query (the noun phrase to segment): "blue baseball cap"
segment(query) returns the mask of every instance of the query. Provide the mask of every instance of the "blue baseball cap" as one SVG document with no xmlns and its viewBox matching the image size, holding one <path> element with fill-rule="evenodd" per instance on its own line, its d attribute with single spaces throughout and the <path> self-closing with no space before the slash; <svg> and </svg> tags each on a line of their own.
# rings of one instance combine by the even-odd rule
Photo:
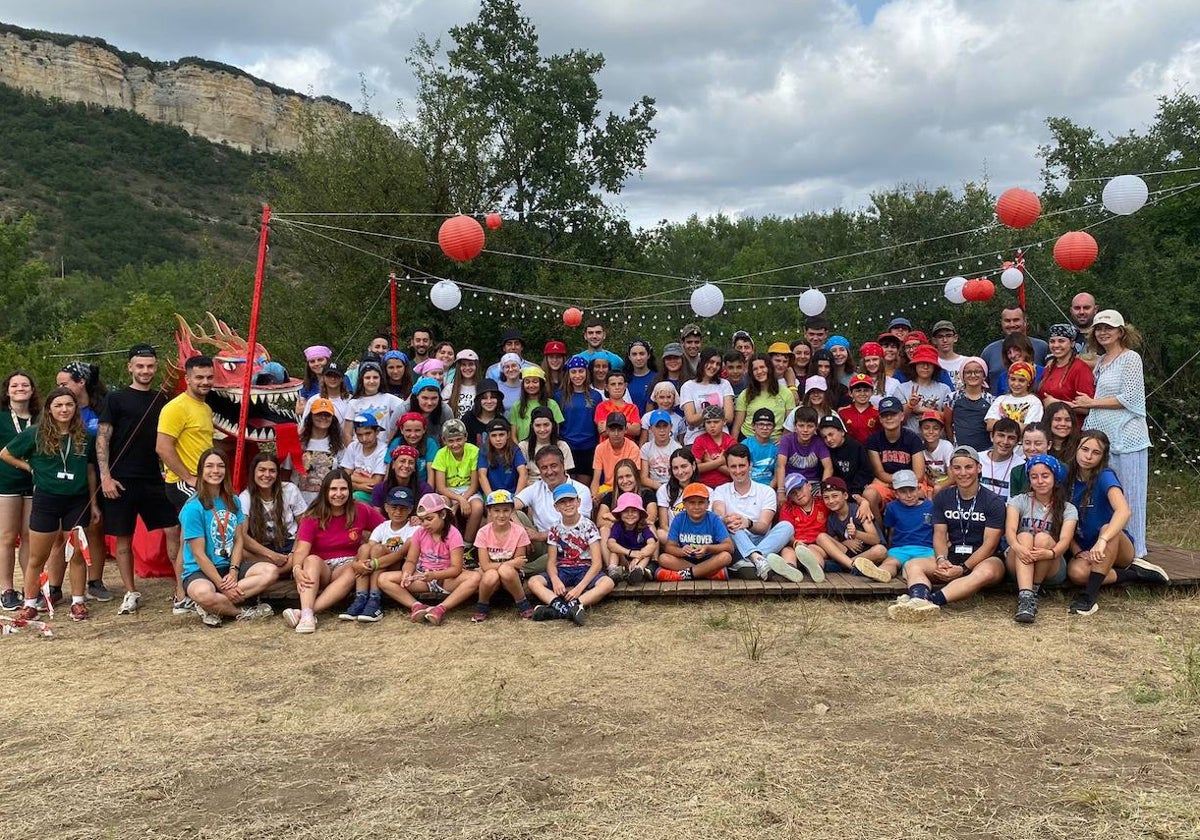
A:
<svg viewBox="0 0 1200 840">
<path fill-rule="evenodd" d="M 673 426 L 673 420 L 670 412 L 663 409 L 655 409 L 648 414 L 647 421 L 648 426 L 653 426 L 659 423 L 666 423 Z"/>
<path fill-rule="evenodd" d="M 415 495 L 410 488 L 402 486 L 392 487 L 385 499 L 385 504 L 389 505 L 406 507 L 410 508 L 414 507 L 415 501 Z"/>
<path fill-rule="evenodd" d="M 879 415 L 887 414 L 902 413 L 904 409 L 904 404 L 897 398 L 892 396 L 888 396 L 881 399 L 878 406 Z"/>
<path fill-rule="evenodd" d="M 903 327 L 912 330 L 912 325 L 908 318 L 900 317 L 894 317 L 889 323 L 888 328 L 889 330 L 896 327 Z"/>
<path fill-rule="evenodd" d="M 569 481 L 556 488 L 553 492 L 553 501 L 555 504 L 562 499 L 571 498 L 579 498 L 579 493 L 571 482 Z"/>
<path fill-rule="evenodd" d="M 792 491 L 802 487 L 809 483 L 808 479 L 803 475 L 799 473 L 793 473 L 788 475 L 785 479 L 784 485 L 786 494 L 790 494 Z"/>
<path fill-rule="evenodd" d="M 353 421 L 355 428 L 367 428 L 382 429 L 383 427 L 379 423 L 376 417 L 372 414 L 368 412 L 363 412 L 356 415 Z"/>
</svg>

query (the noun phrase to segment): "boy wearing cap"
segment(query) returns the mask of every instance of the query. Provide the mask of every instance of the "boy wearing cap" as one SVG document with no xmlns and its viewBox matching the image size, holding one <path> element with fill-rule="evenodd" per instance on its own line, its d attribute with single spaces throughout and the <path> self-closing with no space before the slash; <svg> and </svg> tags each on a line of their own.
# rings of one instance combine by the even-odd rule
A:
<svg viewBox="0 0 1200 840">
<path fill-rule="evenodd" d="M 980 485 L 980 456 L 973 448 L 961 446 L 954 451 L 951 461 L 952 485 L 938 492 L 933 499 L 933 557 L 915 558 L 903 567 L 909 592 L 888 608 L 889 617 L 905 622 L 923 621 L 936 616 L 947 603 L 964 599 L 1003 580 L 1004 566 L 998 554 L 1006 517 L 1005 503 L 1000 497 Z"/>
<path fill-rule="evenodd" d="M 866 445 L 875 479 L 863 494 L 869 502 L 877 519 L 881 517 L 883 507 L 896 497 L 892 485 L 893 475 L 900 470 L 910 470 L 918 475 L 924 475 L 924 444 L 918 435 L 903 425 L 904 404 L 893 395 L 882 399 L 879 404 L 880 428 L 869 437 Z"/>
<path fill-rule="evenodd" d="M 920 417 L 919 430 L 925 445 L 924 454 L 925 467 L 924 484 L 928 489 L 927 493 L 930 497 L 949 483 L 949 462 L 954 446 L 943 436 L 944 422 L 942 413 L 937 411 L 927 411 Z"/>
<path fill-rule="evenodd" d="M 771 409 L 763 407 L 755 411 L 752 420 L 752 435 L 745 438 L 742 442 L 747 448 L 750 454 L 752 480 L 778 490 L 775 486 L 778 451 L 778 445 L 773 441 L 776 425 L 776 417 Z"/>
<path fill-rule="evenodd" d="M 689 378 L 696 377 L 698 363 L 703 340 L 703 334 L 698 325 L 688 324 L 681 329 L 679 341 L 683 349 L 684 368 Z"/>
<path fill-rule="evenodd" d="M 769 485 L 756 482 L 751 479 L 750 450 L 743 444 L 735 444 L 726 454 L 726 463 L 732 480 L 712 492 L 711 504 L 713 513 L 720 517 L 730 533 L 735 550 L 736 561 L 730 571 L 733 577 L 751 577 L 751 572 L 765 581 L 772 572 L 797 582 L 803 578 L 794 568 L 788 566 L 779 552 L 791 543 L 794 534 L 793 527 L 787 521 L 774 524 L 777 508 L 776 494 Z M 742 575 L 738 573 L 744 570 L 748 574 Z"/>
<path fill-rule="evenodd" d="M 442 426 L 442 436 L 443 445 L 428 468 L 435 491 L 453 502 L 452 506 L 458 515 L 460 523 L 465 519 L 464 540 L 472 544 L 483 516 L 483 501 L 479 494 L 478 462 L 480 448 L 466 441 L 466 426 L 458 419 L 449 419 Z"/>
<path fill-rule="evenodd" d="M 826 415 L 818 420 L 818 431 L 830 452 L 834 476 L 840 478 L 847 486 L 855 500 L 869 505 L 861 496 L 874 477 L 870 460 L 865 446 L 847 435 L 842 419 L 837 415 Z"/>
<path fill-rule="evenodd" d="M 893 486 L 897 499 L 885 508 L 883 521 L 890 547 L 886 553 L 886 559 L 878 568 L 892 577 L 898 576 L 904 565 L 915 558 L 929 558 L 935 554 L 933 547 L 933 504 L 920 489 L 918 478 L 911 470 L 902 470 L 893 475 Z M 871 577 L 876 577 L 863 568 L 863 573 Z"/>
<path fill-rule="evenodd" d="M 818 544 L 819 537 L 825 533 L 828 519 L 828 511 L 819 495 L 812 492 L 813 486 L 802 474 L 794 473 L 787 476 L 784 487 L 786 495 L 779 512 L 779 521 L 789 523 L 793 529 L 793 545 L 784 548 L 780 553 L 788 565 L 803 568 L 816 583 L 825 580 L 824 562 L 825 554 Z"/>
<path fill-rule="evenodd" d="M 958 339 L 958 334 L 955 326 L 950 320 L 939 320 L 934 325 L 930 334 L 932 341 L 938 355 L 938 365 L 950 378 L 950 386 L 955 393 L 959 392 L 962 388 L 961 366 L 967 357 L 958 354 L 955 349 Z"/>
<path fill-rule="evenodd" d="M 842 419 L 847 435 L 863 445 L 870 435 L 877 430 L 879 423 L 879 412 L 872 402 L 875 382 L 872 378 L 864 374 L 855 374 L 850 377 L 848 388 L 851 404 L 837 410 L 837 414 Z"/>
<path fill-rule="evenodd" d="M 485 502 L 488 522 L 480 528 L 474 541 L 481 575 L 478 598 L 471 620 L 476 623 L 484 621 L 489 617 L 491 599 L 499 588 L 503 587 L 512 598 L 521 617 L 528 619 L 533 618 L 533 609 L 523 589 L 526 555 L 531 543 L 526 530 L 518 523 L 514 522 L 515 496 L 507 490 L 495 490 L 488 494 Z"/>
<path fill-rule="evenodd" d="M 350 472 L 354 499 L 369 503 L 373 490 L 386 474 L 386 447 L 379 443 L 379 422 L 373 414 L 363 412 L 354 417 L 353 425 L 355 439 L 343 450 L 339 464 Z"/>
<path fill-rule="evenodd" d="M 388 491 L 383 508 L 388 520 L 375 527 L 366 544 L 353 562 L 355 577 L 355 596 L 348 608 L 339 615 L 339 619 L 369 623 L 378 622 L 383 616 L 379 575 L 404 562 L 407 557 L 410 539 L 420 527 L 413 523 L 411 515 L 416 503 L 413 491 L 409 487 L 397 486 Z"/>
<path fill-rule="evenodd" d="M 710 488 L 700 482 L 693 482 L 683 489 L 683 502 L 684 510 L 673 518 L 669 527 L 667 543 L 660 555 L 655 580 L 662 581 L 704 579 L 728 580 L 727 568 L 733 561 L 733 542 L 725 525 L 719 516 L 709 510 Z"/>
<path fill-rule="evenodd" d="M 626 435 L 626 415 L 615 409 L 607 415 L 604 429 L 605 434 L 595 448 L 592 467 L 593 473 L 589 489 L 594 497 L 598 497 L 605 487 L 612 487 L 615 467 L 620 460 L 627 459 L 633 461 L 640 474 L 642 467 L 642 457 L 638 445 Z"/>
<path fill-rule="evenodd" d="M 529 582 L 530 593 L 542 602 L 533 611 L 532 618 L 536 621 L 568 618 L 581 627 L 586 623 L 586 608 L 602 600 L 614 587 L 613 579 L 601 574 L 602 564 L 600 534 L 594 523 L 580 514 L 580 495 L 570 482 L 559 486 L 553 491 L 553 502 L 561 520 L 558 524 L 551 526 L 547 533 L 548 556 L 546 572 L 531 578 Z"/>
<path fill-rule="evenodd" d="M 650 437 L 640 450 L 642 466 L 641 471 L 641 478 L 643 486 L 655 491 L 670 480 L 670 459 L 672 454 L 682 446 L 672 436 L 674 420 L 669 412 L 662 409 L 656 409 L 647 415 L 646 420 Z"/>
<path fill-rule="evenodd" d="M 697 462 L 697 474 L 701 482 L 710 487 L 719 487 L 729 481 L 729 471 L 725 462 L 725 453 L 737 442 L 725 430 L 723 408 L 715 405 L 705 405 L 702 412 L 704 431 L 692 444 L 692 452 Z"/>
<path fill-rule="evenodd" d="M 826 532 L 817 536 L 817 546 L 824 551 L 827 561 L 831 561 L 843 570 L 863 575 L 884 582 L 891 580 L 892 572 L 875 565 L 882 562 L 886 565 L 887 550 L 882 544 L 872 519 L 860 515 L 860 505 L 851 502 L 848 488 L 843 480 L 835 476 L 824 481 L 821 490 L 821 497 L 827 511 Z"/>
</svg>

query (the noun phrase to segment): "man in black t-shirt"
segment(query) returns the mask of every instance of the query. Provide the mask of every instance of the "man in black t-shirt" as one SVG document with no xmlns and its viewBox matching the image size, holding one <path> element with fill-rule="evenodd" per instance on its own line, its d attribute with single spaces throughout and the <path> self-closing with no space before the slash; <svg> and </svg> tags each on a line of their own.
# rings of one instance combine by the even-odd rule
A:
<svg viewBox="0 0 1200 840">
<path fill-rule="evenodd" d="M 96 449 L 104 506 L 105 533 L 116 538 L 116 560 L 126 591 L 117 614 L 126 615 L 137 611 L 141 598 L 134 578 L 132 543 L 137 517 L 141 516 L 148 531 L 178 525 L 175 509 L 168 499 L 156 450 L 158 419 L 168 397 L 160 390 L 151 388 L 158 366 L 156 351 L 149 344 L 134 346 L 129 352 L 127 369 L 133 379 L 130 386 L 110 394 L 99 418 Z"/>
<path fill-rule="evenodd" d="M 958 446 L 950 458 L 950 475 L 953 483 L 936 494 L 933 499 L 933 539 L 934 557 L 913 559 L 904 565 L 903 572 L 909 591 L 888 608 L 889 617 L 904 622 L 923 621 L 937 615 L 948 602 L 964 599 L 1003 580 L 1005 569 L 999 555 L 999 544 L 1005 526 L 1006 510 L 1003 499 L 980 485 L 981 459 L 979 453 L 969 446 Z"/>
</svg>

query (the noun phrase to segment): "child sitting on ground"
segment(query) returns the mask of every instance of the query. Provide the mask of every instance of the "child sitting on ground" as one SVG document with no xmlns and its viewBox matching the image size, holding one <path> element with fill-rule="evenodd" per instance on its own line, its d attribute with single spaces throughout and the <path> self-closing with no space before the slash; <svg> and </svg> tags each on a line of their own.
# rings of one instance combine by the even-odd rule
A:
<svg viewBox="0 0 1200 840">
<path fill-rule="evenodd" d="M 648 526 L 648 519 L 642 499 L 634 491 L 620 494 L 613 512 L 616 517 L 608 536 L 607 547 L 610 565 L 624 565 L 626 578 L 630 584 L 639 584 L 651 578 L 649 565 L 658 555 L 658 544 L 653 532 Z"/>
<path fill-rule="evenodd" d="M 377 622 L 383 617 L 379 579 L 380 575 L 407 559 L 408 543 L 419 528 L 410 522 L 415 496 L 409 487 L 397 486 L 390 490 L 384 504 L 384 511 L 388 519 L 373 530 L 367 544 L 353 563 L 355 575 L 355 597 L 347 610 L 339 615 L 339 619 L 372 623 Z"/>
<path fill-rule="evenodd" d="M 485 621 L 489 615 L 491 598 L 501 586 L 511 595 L 521 617 L 527 619 L 533 618 L 533 608 L 523 590 L 525 560 L 531 542 L 525 528 L 512 522 L 516 504 L 513 494 L 506 490 L 493 490 L 486 499 L 488 521 L 477 533 L 475 542 L 481 577 L 477 602 L 471 621 L 477 623 Z"/>
<path fill-rule="evenodd" d="M 551 526 L 547 532 L 547 571 L 529 580 L 529 592 L 543 603 L 534 608 L 532 618 L 536 621 L 570 618 L 576 625 L 583 626 L 586 621 L 586 608 L 601 601 L 614 587 L 613 580 L 603 573 L 599 531 L 592 521 L 581 516 L 579 494 L 571 482 L 556 487 L 553 494 L 553 503 L 562 523 Z"/>
<path fill-rule="evenodd" d="M 655 581 L 669 581 L 701 579 L 728 580 L 727 568 L 733 561 L 733 541 L 721 518 L 709 510 L 710 489 L 702 483 L 694 482 L 685 487 L 683 493 L 683 510 L 671 520 L 666 546 L 658 559 L 659 567 L 655 574 Z"/>
<path fill-rule="evenodd" d="M 934 556 L 933 539 L 933 503 L 920 491 L 915 472 L 908 470 L 901 470 L 892 475 L 892 486 L 897 498 L 885 508 L 883 522 L 889 536 L 889 547 L 885 561 L 879 567 L 893 577 L 898 577 L 903 566 L 912 559 Z"/>
<path fill-rule="evenodd" d="M 813 493 L 811 483 L 801 474 L 793 473 L 787 476 L 784 485 L 785 497 L 779 511 L 779 521 L 792 524 L 794 530 L 793 545 L 782 549 L 780 554 L 789 565 L 796 566 L 808 572 L 813 581 L 820 582 L 825 579 L 824 565 L 825 551 L 818 544 L 819 537 L 826 533 L 828 511 L 822 499 Z"/>
<path fill-rule="evenodd" d="M 873 520 L 861 518 L 859 505 L 850 501 L 848 489 L 843 479 L 833 477 L 824 482 L 822 488 L 822 499 L 827 510 L 826 532 L 817 536 L 817 545 L 823 550 L 828 561 L 834 562 L 842 569 L 863 575 L 879 581 L 889 581 L 892 576 L 890 572 L 879 568 L 876 564 L 885 560 L 887 552 L 881 541 Z"/>
</svg>

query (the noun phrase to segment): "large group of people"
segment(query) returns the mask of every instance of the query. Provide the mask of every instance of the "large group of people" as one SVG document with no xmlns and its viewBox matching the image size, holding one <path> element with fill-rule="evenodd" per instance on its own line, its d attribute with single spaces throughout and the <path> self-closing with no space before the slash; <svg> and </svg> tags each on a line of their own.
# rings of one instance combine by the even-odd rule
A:
<svg viewBox="0 0 1200 840">
<path fill-rule="evenodd" d="M 245 490 L 236 494 L 227 449 L 216 444 L 208 398 L 214 361 L 202 355 L 186 360 L 182 392 L 172 398 L 154 387 L 159 358 L 149 344 L 128 351 L 128 386 L 106 393 L 95 364 L 68 363 L 44 399 L 29 374 L 13 371 L 0 393 L 0 587 L 4 609 L 33 620 L 70 590 L 70 618 L 87 620 L 90 602 L 114 600 L 104 581 L 103 535 L 113 537 L 124 593 L 117 614 L 131 614 L 143 607 L 133 574 L 132 537 L 139 516 L 148 529 L 164 529 L 175 574 L 174 613 L 198 615 L 209 626 L 273 615 L 259 595 L 281 578 L 293 578 L 300 602 L 282 616 L 297 633 L 313 633 L 323 612 L 348 621 L 375 622 L 384 617 L 384 594 L 415 621 L 438 625 L 460 605 L 484 622 L 502 589 L 523 618 L 580 623 L 616 584 L 705 579 L 822 580 L 830 571 L 905 582 L 907 589 L 887 610 L 896 621 L 924 621 L 946 605 L 1009 579 L 1017 587 L 1016 621 L 1034 622 L 1042 586 L 1074 583 L 1071 614 L 1091 615 L 1105 583 L 1167 581 L 1166 572 L 1146 559 L 1147 427 L 1139 332 L 1120 315 L 1082 292 L 1045 341 L 1028 335 L 1024 310 L 1014 304 L 1001 310 L 1001 336 L 974 355 L 961 355 L 954 323 L 940 319 L 925 333 L 900 316 L 881 334 L 849 339 L 822 317 L 807 318 L 801 338 L 757 344 L 746 330 L 723 340 L 690 323 L 660 349 L 641 339 L 614 353 L 599 319 L 583 324 L 584 347 L 574 354 L 558 339 L 532 353 L 519 329 L 506 329 L 491 360 L 415 327 L 404 350 L 378 334 L 360 357 L 342 366 L 324 344 L 307 347 L 299 402 L 297 462 L 263 451 L 250 464 Z M 24 591 L 14 589 L 19 564 Z"/>
</svg>

